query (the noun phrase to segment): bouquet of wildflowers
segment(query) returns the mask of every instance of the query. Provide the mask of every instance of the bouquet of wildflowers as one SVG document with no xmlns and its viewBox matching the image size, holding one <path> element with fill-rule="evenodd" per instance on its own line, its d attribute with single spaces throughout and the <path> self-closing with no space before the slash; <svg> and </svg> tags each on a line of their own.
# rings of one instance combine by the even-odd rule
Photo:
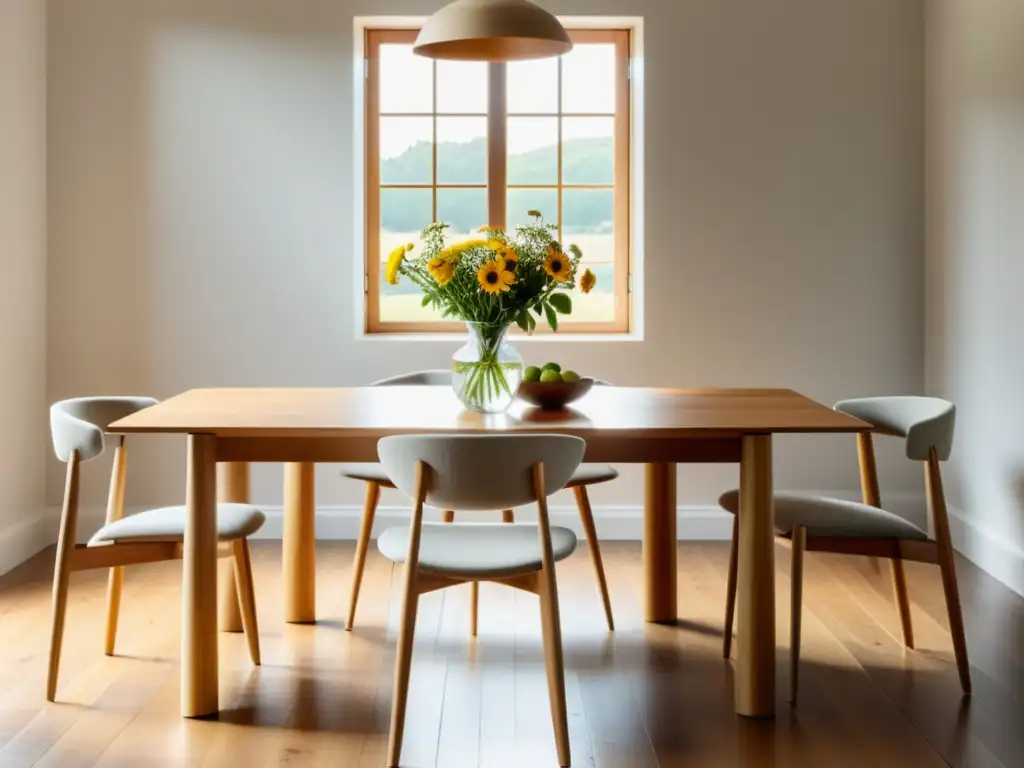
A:
<svg viewBox="0 0 1024 768">
<path fill-rule="evenodd" d="M 497 351 L 506 330 L 513 322 L 527 333 L 533 333 L 539 319 L 544 319 L 553 331 L 558 331 L 559 315 L 569 315 L 573 310 L 569 292 L 575 288 L 582 252 L 575 244 L 564 249 L 554 236 L 558 225 L 545 222 L 540 211 L 529 211 L 532 222 L 509 233 L 499 227 L 481 226 L 478 238 L 450 244 L 446 242 L 447 223 L 435 222 L 422 232 L 423 249 L 412 257 L 413 244 L 399 246 L 388 257 L 385 278 L 391 284 L 397 284 L 400 274 L 415 283 L 423 293 L 422 306 L 434 306 L 446 318 L 455 318 L 474 325 L 481 340 L 481 358 L 471 370 L 454 372 L 465 375 L 471 403 L 474 392 L 483 398 L 492 390 L 511 390 L 504 369 L 497 359 Z M 579 277 L 579 289 L 588 294 L 597 280 L 587 268 Z"/>
</svg>

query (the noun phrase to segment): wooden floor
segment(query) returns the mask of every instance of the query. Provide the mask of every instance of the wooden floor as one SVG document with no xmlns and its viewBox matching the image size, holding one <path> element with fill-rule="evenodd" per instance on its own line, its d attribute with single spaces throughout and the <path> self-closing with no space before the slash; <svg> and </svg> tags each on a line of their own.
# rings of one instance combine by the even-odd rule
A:
<svg viewBox="0 0 1024 768">
<path fill-rule="evenodd" d="M 732 665 L 719 657 L 728 545 L 716 543 L 680 545 L 680 623 L 673 627 L 645 625 L 641 620 L 639 544 L 607 543 L 605 553 L 618 631 L 608 634 L 585 549 L 559 567 L 573 765 L 603 768 L 665 766 L 978 766 L 1024 766 L 1024 601 L 964 561 L 958 562 L 976 693 L 970 701 L 961 698 L 948 635 L 937 568 L 908 564 L 919 652 L 903 652 L 887 576 L 858 559 L 812 554 L 807 557 L 801 701 L 795 710 L 787 704 L 788 589 L 785 550 L 778 550 L 779 713 L 775 721 L 745 721 L 732 714 Z M 57 704 L 44 701 L 52 550 L 0 579 L 0 767 L 189 766 L 381 767 L 384 763 L 400 580 L 390 564 L 374 553 L 368 563 L 356 630 L 348 634 L 342 626 L 353 546 L 345 542 L 318 548 L 318 626 L 294 626 L 281 623 L 280 546 L 255 544 L 254 562 L 264 665 L 251 667 L 242 635 L 221 635 L 221 715 L 218 721 L 185 721 L 178 716 L 179 563 L 165 563 L 128 568 L 117 657 L 102 654 L 105 571 L 74 574 Z M 485 583 L 481 588 L 480 637 L 475 643 L 468 639 L 468 586 L 429 594 L 421 599 L 403 762 L 407 766 L 539 768 L 556 765 L 546 692 L 536 597 Z"/>
</svg>

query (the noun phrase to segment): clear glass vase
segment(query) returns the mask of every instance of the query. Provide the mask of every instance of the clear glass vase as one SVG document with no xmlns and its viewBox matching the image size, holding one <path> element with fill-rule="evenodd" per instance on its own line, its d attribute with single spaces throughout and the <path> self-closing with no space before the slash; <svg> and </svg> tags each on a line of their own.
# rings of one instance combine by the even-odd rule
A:
<svg viewBox="0 0 1024 768">
<path fill-rule="evenodd" d="M 522 377 L 523 359 L 516 349 L 507 343 L 507 336 L 510 326 L 467 322 L 468 338 L 466 344 L 452 356 L 452 385 L 457 396 L 466 408 L 480 413 L 501 413 L 508 409 L 514 398 Z"/>
</svg>

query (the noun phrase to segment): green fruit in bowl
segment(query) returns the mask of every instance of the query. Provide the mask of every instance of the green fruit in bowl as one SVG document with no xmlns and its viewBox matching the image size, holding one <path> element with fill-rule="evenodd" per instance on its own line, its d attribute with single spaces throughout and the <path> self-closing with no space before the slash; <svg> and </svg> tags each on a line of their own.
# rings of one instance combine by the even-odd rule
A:
<svg viewBox="0 0 1024 768">
<path fill-rule="evenodd" d="M 547 362 L 543 367 L 544 370 L 552 370 L 556 372 L 561 372 L 561 367 L 558 363 L 552 362 Z"/>
<path fill-rule="evenodd" d="M 536 366 L 528 366 L 523 373 L 522 382 L 532 382 L 539 381 L 541 377 L 541 369 Z"/>
<path fill-rule="evenodd" d="M 550 368 L 546 368 L 541 372 L 539 381 L 542 383 L 561 383 L 563 379 L 559 371 Z"/>
<path fill-rule="evenodd" d="M 571 370 L 565 371 L 561 373 L 562 380 L 566 383 L 574 383 L 579 382 L 581 378 L 579 374 Z"/>
</svg>

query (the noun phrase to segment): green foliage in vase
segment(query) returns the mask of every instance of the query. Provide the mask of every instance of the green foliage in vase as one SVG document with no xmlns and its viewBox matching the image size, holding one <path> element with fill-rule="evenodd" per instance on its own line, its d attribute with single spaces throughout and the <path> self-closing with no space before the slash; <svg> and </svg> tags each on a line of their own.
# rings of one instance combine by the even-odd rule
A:
<svg viewBox="0 0 1024 768">
<path fill-rule="evenodd" d="M 499 228 L 485 226 L 479 229 L 481 237 L 451 244 L 446 243 L 447 223 L 436 222 L 424 229 L 421 236 L 423 247 L 415 257 L 412 243 L 397 248 L 389 255 L 385 276 L 388 283 L 397 285 L 400 275 L 412 281 L 423 293 L 423 306 L 432 305 L 445 317 L 502 328 L 514 322 L 528 334 L 536 328 L 538 318 L 544 318 L 553 330 L 558 330 L 558 316 L 572 313 L 572 302 L 568 292 L 575 287 L 576 272 L 582 256 L 580 249 L 571 244 L 566 252 L 552 234 L 558 226 L 545 222 L 540 212 L 530 210 L 531 222 L 518 228 L 511 234 Z"/>
</svg>

